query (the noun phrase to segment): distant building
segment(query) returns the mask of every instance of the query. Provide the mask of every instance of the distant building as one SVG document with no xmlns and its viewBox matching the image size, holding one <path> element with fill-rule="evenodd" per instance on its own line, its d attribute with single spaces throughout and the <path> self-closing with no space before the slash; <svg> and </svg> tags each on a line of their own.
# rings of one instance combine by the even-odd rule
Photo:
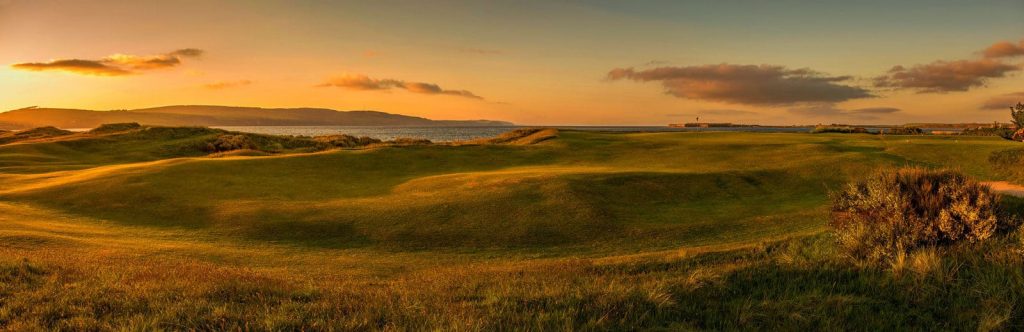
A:
<svg viewBox="0 0 1024 332">
<path fill-rule="evenodd" d="M 679 127 L 694 128 L 700 128 L 723 127 L 732 127 L 737 126 L 731 123 L 715 123 L 699 122 L 701 123 L 696 123 L 674 124 L 669 124 L 670 127 L 674 127 L 681 128 Z"/>
</svg>

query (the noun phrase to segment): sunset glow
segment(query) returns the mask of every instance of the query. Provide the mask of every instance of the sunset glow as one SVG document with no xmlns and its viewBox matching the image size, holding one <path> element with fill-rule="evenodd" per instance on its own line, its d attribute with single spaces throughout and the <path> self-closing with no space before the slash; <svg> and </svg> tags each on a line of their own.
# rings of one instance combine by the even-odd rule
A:
<svg viewBox="0 0 1024 332">
<path fill-rule="evenodd" d="M 852 3 L 845 1 L 736 1 L 727 3 L 659 1 L 627 2 L 605 1 L 544 2 L 380 1 L 365 2 L 273 1 L 102 1 L 8 0 L 0 5 L 0 110 L 37 106 L 104 110 L 187 104 L 375 110 L 438 119 L 493 119 L 523 124 L 598 125 L 661 125 L 700 118 L 710 121 L 771 124 L 957 122 L 1004 121 L 1008 104 L 1023 100 L 1024 1 L 868 1 Z"/>
</svg>

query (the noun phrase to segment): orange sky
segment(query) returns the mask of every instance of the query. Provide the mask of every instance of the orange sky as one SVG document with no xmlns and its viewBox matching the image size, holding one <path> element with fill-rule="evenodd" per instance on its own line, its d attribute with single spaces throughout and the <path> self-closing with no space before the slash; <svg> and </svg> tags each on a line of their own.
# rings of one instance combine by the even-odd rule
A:
<svg viewBox="0 0 1024 332">
<path fill-rule="evenodd" d="M 1024 79 L 1020 74 L 1024 56 L 1024 3 L 1017 1 L 905 1 L 897 5 L 882 1 L 780 1 L 767 4 L 762 1 L 707 2 L 527 1 L 504 2 L 420 1 L 325 2 L 317 1 L 106 1 L 0 0 L 0 109 L 40 106 L 107 110 L 181 104 L 368 109 L 440 119 L 494 119 L 526 124 L 654 125 L 693 120 L 774 124 L 947 122 L 1008 120 L 1000 105 L 1024 98 Z"/>
</svg>

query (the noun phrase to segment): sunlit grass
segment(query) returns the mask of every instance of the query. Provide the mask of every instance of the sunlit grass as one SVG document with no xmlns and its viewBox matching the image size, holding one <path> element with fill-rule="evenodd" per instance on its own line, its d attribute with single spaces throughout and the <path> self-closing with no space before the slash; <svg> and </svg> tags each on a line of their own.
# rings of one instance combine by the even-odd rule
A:
<svg viewBox="0 0 1024 332">
<path fill-rule="evenodd" d="M 0 173 L 0 329 L 61 329 L 442 330 L 769 329 L 1012 329 L 1024 326 L 1020 300 L 1024 294 L 1023 238 L 1017 233 L 974 246 L 911 253 L 890 266 L 865 266 L 844 260 L 826 227 L 829 192 L 882 166 L 953 167 L 983 180 L 1000 179 L 987 160 L 989 153 L 1014 146 L 998 139 L 824 134 L 682 133 L 608 134 L 565 131 L 536 145 L 407 146 L 272 156 L 191 157 L 151 161 L 117 158 L 121 145 L 71 152 L 27 145 L 16 149 L 0 146 L 0 153 L 24 153 L 16 172 Z M 52 163 L 30 161 L 58 158 L 83 167 L 55 170 Z"/>
</svg>

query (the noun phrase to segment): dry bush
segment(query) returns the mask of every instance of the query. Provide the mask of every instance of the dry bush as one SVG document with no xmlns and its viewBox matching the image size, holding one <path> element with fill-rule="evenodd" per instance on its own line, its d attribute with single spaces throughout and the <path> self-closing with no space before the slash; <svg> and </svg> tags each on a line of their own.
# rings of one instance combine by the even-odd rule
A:
<svg viewBox="0 0 1024 332">
<path fill-rule="evenodd" d="M 381 140 L 365 136 L 361 137 L 357 137 L 343 134 L 335 135 L 318 136 L 313 139 L 319 142 L 324 143 L 337 147 L 346 148 L 352 148 L 365 146 L 373 144 L 381 143 Z"/>
<path fill-rule="evenodd" d="M 223 134 L 225 135 L 220 135 L 213 141 L 208 144 L 207 150 L 210 152 L 220 152 L 247 149 L 255 150 L 259 148 L 251 141 L 247 135 L 237 134 Z"/>
<path fill-rule="evenodd" d="M 826 126 L 820 125 L 812 129 L 810 133 L 845 133 L 849 134 L 864 133 L 871 133 L 865 128 L 861 127 L 843 126 L 839 125 L 831 126 Z"/>
<path fill-rule="evenodd" d="M 886 134 L 895 135 L 921 135 L 925 133 L 921 128 L 913 127 L 894 127 L 882 131 Z"/>
<path fill-rule="evenodd" d="M 1015 227 L 1014 219 L 1000 214 L 998 195 L 991 192 L 989 188 L 974 181 L 958 171 L 906 168 L 895 170 L 884 170 L 859 183 L 852 184 L 845 190 L 833 195 L 833 209 L 831 223 L 835 230 L 840 246 L 850 256 L 857 259 L 876 262 L 889 261 L 912 251 L 916 248 L 978 242 Z"/>
<path fill-rule="evenodd" d="M 386 142 L 393 145 L 429 145 L 433 143 L 430 140 L 426 139 L 412 138 L 396 138 L 396 139 Z"/>
</svg>

